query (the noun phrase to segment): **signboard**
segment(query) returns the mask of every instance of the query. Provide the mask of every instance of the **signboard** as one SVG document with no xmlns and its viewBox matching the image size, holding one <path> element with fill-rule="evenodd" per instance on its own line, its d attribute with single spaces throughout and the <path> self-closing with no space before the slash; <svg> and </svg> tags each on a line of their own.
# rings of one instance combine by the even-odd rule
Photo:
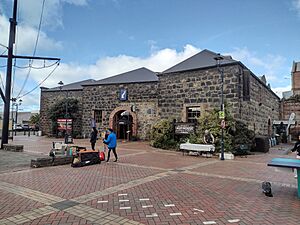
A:
<svg viewBox="0 0 300 225">
<path fill-rule="evenodd" d="M 63 131 L 66 130 L 66 124 L 67 126 L 67 131 L 71 131 L 72 129 L 72 119 L 57 119 L 57 126 L 58 124 L 57 128 L 59 131 Z"/>
<path fill-rule="evenodd" d="M 126 89 L 120 89 L 120 93 L 119 100 L 124 101 L 128 100 L 128 93 Z"/>
<path fill-rule="evenodd" d="M 195 127 L 194 123 L 175 123 L 175 134 L 189 134 L 194 133 Z"/>
<path fill-rule="evenodd" d="M 225 119 L 225 112 L 223 111 L 219 111 L 219 119 Z"/>
</svg>

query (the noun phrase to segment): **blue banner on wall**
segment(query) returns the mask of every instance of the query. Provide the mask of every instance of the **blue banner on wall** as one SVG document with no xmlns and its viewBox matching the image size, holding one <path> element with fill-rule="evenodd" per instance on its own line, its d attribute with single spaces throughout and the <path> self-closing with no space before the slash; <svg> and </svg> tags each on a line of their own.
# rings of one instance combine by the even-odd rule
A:
<svg viewBox="0 0 300 225">
<path fill-rule="evenodd" d="M 124 101 L 128 100 L 128 93 L 126 89 L 120 89 L 120 93 L 119 100 Z"/>
</svg>

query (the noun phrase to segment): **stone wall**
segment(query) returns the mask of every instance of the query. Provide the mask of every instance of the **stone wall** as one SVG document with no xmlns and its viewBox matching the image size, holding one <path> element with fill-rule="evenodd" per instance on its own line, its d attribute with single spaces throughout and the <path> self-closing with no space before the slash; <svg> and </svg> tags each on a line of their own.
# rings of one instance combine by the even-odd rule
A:
<svg viewBox="0 0 300 225">
<path fill-rule="evenodd" d="M 41 91 L 40 108 L 40 131 L 41 129 L 43 135 L 49 135 L 49 136 L 53 135 L 52 132 L 52 123 L 48 115 L 48 110 L 59 100 L 66 98 L 66 92 L 64 91 L 46 91 L 42 87 Z M 68 98 L 75 98 L 79 100 L 78 105 L 79 109 L 76 115 L 74 115 L 73 126 L 73 134 L 81 135 L 82 125 L 82 93 L 84 93 L 80 90 L 75 90 L 73 91 L 68 91 Z M 61 107 L 65 109 L 65 106 L 64 105 Z"/>
<path fill-rule="evenodd" d="M 84 99 L 83 106 L 83 134 L 87 136 L 91 133 L 91 118 L 93 118 L 94 110 L 102 110 L 102 124 L 100 124 L 100 129 L 108 128 L 110 125 L 109 121 L 112 113 L 116 108 L 120 110 L 129 110 L 133 104 L 136 108 L 136 112 L 130 112 L 131 114 L 135 114 L 137 122 L 137 127 L 136 136 L 142 139 L 146 139 L 151 126 L 157 119 L 157 82 L 149 82 L 145 83 L 116 84 L 93 86 L 84 86 L 84 90 L 83 95 Z M 119 95 L 120 89 L 127 89 L 128 93 L 128 101 L 119 101 Z"/>
<path fill-rule="evenodd" d="M 173 73 L 159 75 L 159 114 L 161 118 L 174 118 L 178 121 L 186 122 L 186 107 L 196 106 L 200 107 L 202 112 L 203 111 L 211 109 L 215 107 L 220 108 L 221 104 L 221 75 L 217 68 L 211 68 L 211 69 L 188 71 Z M 234 104 L 234 107 L 231 107 L 232 113 L 236 114 L 236 108 L 239 98 L 239 90 L 237 84 L 238 84 L 239 68 L 238 66 L 229 66 L 224 68 L 224 97 L 225 101 Z"/>
<path fill-rule="evenodd" d="M 250 77 L 250 99 L 245 101 L 241 101 L 240 114 L 241 115 L 240 119 L 247 124 L 250 129 L 254 130 L 256 134 L 263 135 L 270 135 L 272 132 L 272 124 L 273 120 L 280 120 L 280 99 L 265 85 L 257 78 L 252 75 Z M 241 88 L 243 88 L 243 83 L 241 83 Z"/>
<path fill-rule="evenodd" d="M 187 119 L 186 114 L 187 107 L 197 106 L 203 111 L 216 107 L 220 109 L 221 101 L 221 75 L 217 68 L 211 68 L 207 69 L 179 72 L 159 75 L 159 93 L 158 98 L 159 116 L 162 118 L 174 118 L 178 121 L 186 122 Z M 245 68 L 239 64 L 222 66 L 224 77 L 224 101 L 229 104 L 229 107 L 234 118 L 240 120 L 248 124 L 249 128 L 255 130 L 257 134 L 268 134 L 268 120 L 279 119 L 280 103 L 278 98 L 272 93 L 268 87 L 258 80 L 253 74 L 249 73 L 249 97 L 244 96 L 244 82 L 245 76 L 244 72 Z"/>
</svg>

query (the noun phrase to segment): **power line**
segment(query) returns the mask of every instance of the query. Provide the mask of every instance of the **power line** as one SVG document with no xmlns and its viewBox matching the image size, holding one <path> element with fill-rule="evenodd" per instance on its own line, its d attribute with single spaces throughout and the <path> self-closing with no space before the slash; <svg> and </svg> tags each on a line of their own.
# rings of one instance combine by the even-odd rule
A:
<svg viewBox="0 0 300 225">
<path fill-rule="evenodd" d="M 8 47 L 0 43 L 0 47 L 1 46 L 5 48 L 8 49 Z"/>
<path fill-rule="evenodd" d="M 0 75 L 0 80 L 3 90 L 6 88 L 4 88 L 4 84 L 1 73 Z"/>
<path fill-rule="evenodd" d="M 30 64 L 27 66 L 20 66 L 14 65 L 14 67 L 21 69 L 26 69 L 30 68 L 35 69 L 40 69 L 49 68 L 53 66 L 59 62 L 57 60 L 55 63 L 48 65 L 46 65 L 39 67 L 32 66 L 32 64 Z"/>
<path fill-rule="evenodd" d="M 0 75 L 0 80 L 3 90 L 5 89 L 2 77 L 1 73 Z M 2 55 L 8 50 L 6 49 L 0 54 Z M 3 68 L 7 66 L 5 65 L 2 66 L 1 64 L 0 68 Z M 1 44 L 0 45 L 2 46 L 6 48 L 7 48 L 7 47 Z"/>
<path fill-rule="evenodd" d="M 18 98 L 22 98 L 27 95 L 31 93 L 35 90 L 47 80 L 54 72 L 59 65 L 59 62 L 57 62 L 57 64 L 53 70 L 42 80 L 39 84 L 29 91 L 22 95 L 17 97 Z"/>
<path fill-rule="evenodd" d="M 39 39 L 41 27 L 43 15 L 44 10 L 45 0 L 43 0 L 42 4 L 42 8 L 41 12 L 40 19 L 39 23 L 37 36 L 34 49 L 33 54 L 34 57 L 36 53 L 36 52 Z M 24 89 L 25 86 L 27 82 L 31 71 L 31 67 L 29 67 L 29 69 L 23 84 L 17 96 L 17 98 L 18 98 Z M 33 61 L 33 59 L 28 63 L 32 65 Z"/>
</svg>

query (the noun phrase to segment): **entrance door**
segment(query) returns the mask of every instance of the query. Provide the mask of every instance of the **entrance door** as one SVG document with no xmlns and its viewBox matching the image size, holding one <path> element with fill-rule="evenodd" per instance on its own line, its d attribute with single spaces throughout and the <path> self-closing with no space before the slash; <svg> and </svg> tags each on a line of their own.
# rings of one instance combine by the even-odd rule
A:
<svg viewBox="0 0 300 225">
<path fill-rule="evenodd" d="M 114 123 L 114 127 L 118 139 L 130 140 L 130 138 L 132 135 L 132 123 L 133 119 L 129 112 L 125 111 L 119 111 L 119 112 L 115 114 Z"/>
</svg>

